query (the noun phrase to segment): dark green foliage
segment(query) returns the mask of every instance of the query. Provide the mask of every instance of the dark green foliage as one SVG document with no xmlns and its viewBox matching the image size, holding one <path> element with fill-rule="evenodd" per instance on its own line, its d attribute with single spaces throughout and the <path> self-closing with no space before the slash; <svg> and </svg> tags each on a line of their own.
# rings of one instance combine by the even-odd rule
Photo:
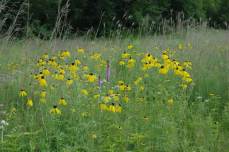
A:
<svg viewBox="0 0 229 152">
<path fill-rule="evenodd" d="M 58 8 L 62 13 L 66 13 L 66 24 L 70 26 L 73 32 L 84 32 L 90 29 L 93 31 L 101 30 L 111 31 L 120 27 L 130 29 L 136 29 L 143 24 L 146 26 L 153 24 L 159 25 L 163 19 L 172 19 L 174 24 L 179 19 L 185 20 L 188 19 L 194 19 L 198 21 L 208 21 L 209 25 L 213 27 L 227 27 L 229 20 L 229 0 L 23 0 L 13 0 L 7 5 L 7 9 L 1 10 L 0 17 L 1 22 L 5 16 L 9 18 L 4 27 L 6 29 L 10 26 L 13 21 L 10 15 L 6 16 L 6 14 L 10 14 L 13 10 L 13 15 L 20 7 L 22 3 L 24 10 L 24 12 L 19 16 L 20 26 L 23 30 L 28 23 L 32 28 L 34 34 L 38 35 L 43 32 L 51 31 L 55 26 L 58 14 Z M 68 1 L 69 3 L 64 11 L 62 9 Z"/>
</svg>

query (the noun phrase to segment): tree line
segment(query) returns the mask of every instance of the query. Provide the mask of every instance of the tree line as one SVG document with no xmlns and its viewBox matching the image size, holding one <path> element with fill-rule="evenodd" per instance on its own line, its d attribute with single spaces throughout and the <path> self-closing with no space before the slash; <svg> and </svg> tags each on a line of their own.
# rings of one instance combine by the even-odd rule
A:
<svg viewBox="0 0 229 152">
<path fill-rule="evenodd" d="M 138 29 L 140 25 L 157 25 L 163 21 L 168 21 L 168 24 L 172 24 L 176 25 L 180 20 L 186 20 L 199 22 L 202 21 L 206 21 L 208 26 L 216 28 L 227 28 L 229 21 L 229 0 L 9 0 L 3 0 L 0 4 L 0 30 L 3 31 L 9 28 L 16 19 L 17 21 L 15 27 L 17 27 L 18 31 L 28 32 L 28 29 L 36 34 L 43 32 L 46 33 L 54 34 L 52 30 L 59 27 L 59 32 L 67 28 L 72 32 L 84 32 L 91 30 L 100 32 L 102 29 L 106 29 L 105 32 L 117 29 L 121 27 L 125 29 Z"/>
</svg>

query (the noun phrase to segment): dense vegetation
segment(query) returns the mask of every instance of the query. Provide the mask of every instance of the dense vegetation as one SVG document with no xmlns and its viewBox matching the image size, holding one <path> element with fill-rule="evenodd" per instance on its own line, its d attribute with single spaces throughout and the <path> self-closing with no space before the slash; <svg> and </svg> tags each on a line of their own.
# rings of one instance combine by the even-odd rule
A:
<svg viewBox="0 0 229 152">
<path fill-rule="evenodd" d="M 228 31 L 204 30 L 197 31 L 188 31 L 183 35 L 150 36 L 139 39 L 102 38 L 91 40 L 84 37 L 70 40 L 59 40 L 47 41 L 36 39 L 7 42 L 1 43 L 0 52 L 0 131 L 2 135 L 0 139 L 0 152 L 7 152 L 128 152 L 229 152 L 229 69 L 228 62 L 229 54 Z"/>
<path fill-rule="evenodd" d="M 229 20 L 229 1 L 227 0 L 15 0 L 7 1 L 3 0 L 0 4 L 5 7 L 1 7 L 0 20 L 2 21 L 0 29 L 7 29 L 14 21 L 17 15 L 17 31 L 25 33 L 31 32 L 36 35 L 41 34 L 46 34 L 53 30 L 57 25 L 64 29 L 69 29 L 69 31 L 74 32 L 96 31 L 109 33 L 111 30 L 119 28 L 126 29 L 139 30 L 140 26 L 144 25 L 144 28 L 150 28 L 153 32 L 157 31 L 162 25 L 166 24 L 170 26 L 178 26 L 181 21 L 185 21 L 184 24 L 188 24 L 195 21 L 200 22 L 206 21 L 209 26 L 219 28 L 227 28 L 227 24 Z"/>
</svg>

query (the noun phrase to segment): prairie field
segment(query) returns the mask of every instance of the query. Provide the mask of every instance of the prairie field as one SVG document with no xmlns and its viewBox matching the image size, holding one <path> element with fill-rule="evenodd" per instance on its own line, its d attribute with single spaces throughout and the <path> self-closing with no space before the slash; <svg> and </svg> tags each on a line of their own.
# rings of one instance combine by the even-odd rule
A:
<svg viewBox="0 0 229 152">
<path fill-rule="evenodd" d="M 35 38 L 28 39 L 0 40 L 0 131 L 1 135 L 0 152 L 229 152 L 229 146 L 229 31 L 208 29 L 196 30 L 192 29 L 185 32 L 165 35 L 104 38 L 96 38 L 82 37 L 67 39 L 42 40 Z"/>
</svg>

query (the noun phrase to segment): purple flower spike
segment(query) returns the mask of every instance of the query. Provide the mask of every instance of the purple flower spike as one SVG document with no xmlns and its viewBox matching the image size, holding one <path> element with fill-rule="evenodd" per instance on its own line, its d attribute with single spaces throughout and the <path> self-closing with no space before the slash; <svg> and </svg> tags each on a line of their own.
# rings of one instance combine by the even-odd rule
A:
<svg viewBox="0 0 229 152">
<path fill-rule="evenodd" d="M 101 80 L 101 76 L 99 74 L 98 81 L 99 88 L 103 87 L 102 86 L 103 81 Z"/>
<path fill-rule="evenodd" d="M 109 60 L 107 60 L 106 73 L 106 81 L 108 82 L 110 79 L 110 67 Z"/>
</svg>

